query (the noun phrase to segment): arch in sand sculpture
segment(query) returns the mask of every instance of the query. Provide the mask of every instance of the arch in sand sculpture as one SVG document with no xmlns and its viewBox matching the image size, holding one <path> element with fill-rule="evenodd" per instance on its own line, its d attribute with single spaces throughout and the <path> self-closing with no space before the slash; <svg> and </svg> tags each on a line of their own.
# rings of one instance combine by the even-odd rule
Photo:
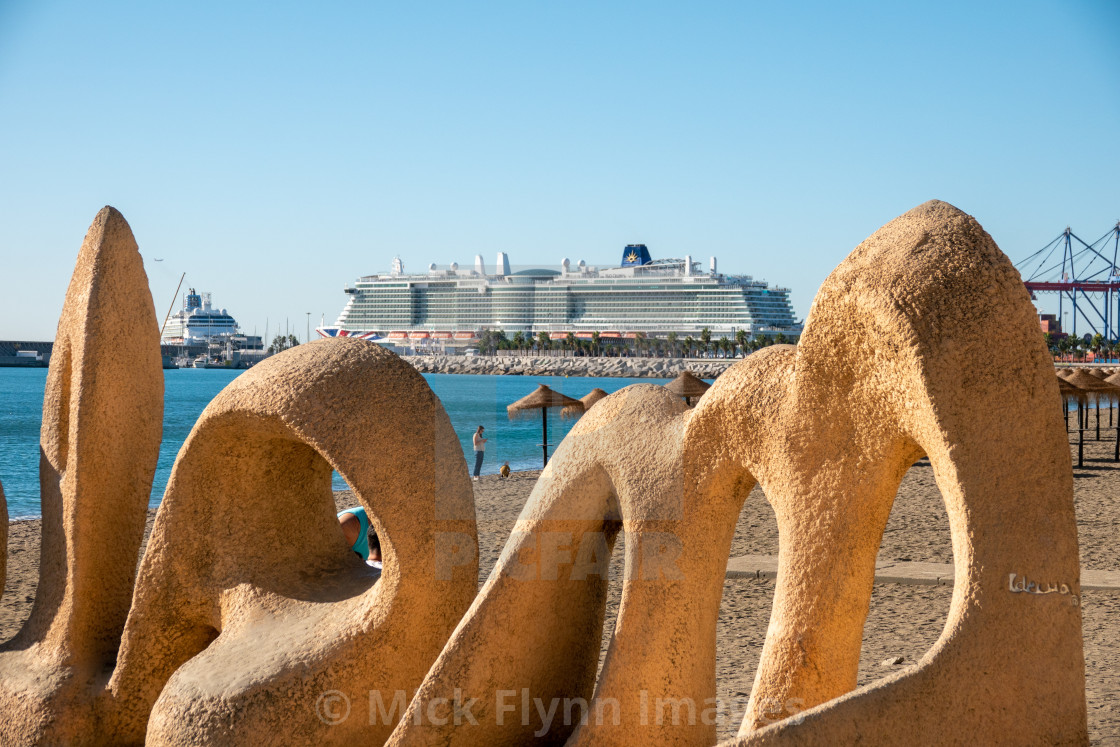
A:
<svg viewBox="0 0 1120 747">
<path fill-rule="evenodd" d="M 380 723 L 375 692 L 387 711 L 414 691 L 477 591 L 477 543 L 473 497 L 462 449 L 437 398 L 414 368 L 372 343 L 342 338 L 308 343 L 273 357 L 238 377 L 205 409 L 178 457 L 145 555 L 109 693 L 115 704 L 107 718 L 120 739 L 151 744 L 258 743 L 264 734 L 282 735 L 285 743 L 377 742 L 386 738 L 394 723 Z M 353 489 L 381 537 L 385 568 L 380 578 L 346 545 L 335 515 L 331 483 L 334 468 Z"/>
<path fill-rule="evenodd" d="M 39 471 L 43 518 L 38 589 L 29 619 L 12 640 L 0 646 L 0 744 L 71 743 L 90 738 L 93 702 L 112 666 L 129 605 L 162 431 L 163 379 L 157 322 L 143 263 L 130 227 L 119 212 L 107 206 L 94 218 L 80 249 L 61 314 L 45 388 Z"/>
<path fill-rule="evenodd" d="M 690 414 L 677 414 L 628 389 L 605 400 L 572 430 L 541 477 L 495 570 L 424 682 L 389 744 L 521 742 L 534 734 L 555 743 L 639 745 L 652 740 L 703 745 L 714 740 L 714 725 L 704 724 L 704 709 L 714 693 L 714 623 L 734 522 L 743 498 L 757 479 L 774 507 L 780 530 L 779 574 L 770 625 L 739 744 L 999 740 L 1020 743 L 1087 742 L 1079 599 L 1079 571 L 1070 464 L 1052 368 L 1018 273 L 974 218 L 934 200 L 894 220 L 856 248 L 821 287 L 798 347 L 778 346 L 751 356 L 724 373 Z M 897 487 L 911 463 L 928 454 L 949 513 L 956 575 L 952 605 L 942 636 L 919 663 L 865 688 L 855 689 L 862 630 L 872 590 L 875 558 Z M 613 499 L 623 520 L 644 510 L 662 517 L 659 543 L 672 547 L 677 578 L 642 579 L 651 588 L 640 588 L 640 542 L 627 542 L 627 569 L 618 626 L 597 685 L 593 684 L 606 582 L 581 570 L 577 555 L 587 533 L 610 535 Z M 479 701 L 478 724 L 436 724 L 430 717 L 456 687 Z M 590 723 L 547 721 L 549 707 L 565 699 L 589 701 Z M 678 724 L 658 720 L 656 697 L 678 703 Z"/>
</svg>

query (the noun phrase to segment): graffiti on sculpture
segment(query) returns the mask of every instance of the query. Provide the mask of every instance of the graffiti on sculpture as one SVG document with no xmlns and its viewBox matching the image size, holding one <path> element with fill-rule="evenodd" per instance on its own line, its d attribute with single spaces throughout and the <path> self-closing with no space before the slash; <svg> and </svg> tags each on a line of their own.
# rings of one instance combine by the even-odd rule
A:
<svg viewBox="0 0 1120 747">
<path fill-rule="evenodd" d="M 1063 595 L 1069 595 L 1071 603 L 1077 607 L 1080 603 L 1080 596 L 1076 590 L 1076 586 L 1072 587 L 1065 583 L 1053 583 L 1049 582 L 1045 584 L 1028 580 L 1026 576 L 1015 573 L 1009 573 L 1008 590 L 1013 593 L 1023 593 L 1037 595 L 1044 595 L 1057 593 Z"/>
</svg>

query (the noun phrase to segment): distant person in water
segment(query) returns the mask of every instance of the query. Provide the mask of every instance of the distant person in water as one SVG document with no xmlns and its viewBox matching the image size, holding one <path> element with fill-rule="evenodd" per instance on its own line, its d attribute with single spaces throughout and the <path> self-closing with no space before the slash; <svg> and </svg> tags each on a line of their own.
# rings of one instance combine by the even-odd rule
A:
<svg viewBox="0 0 1120 747">
<path fill-rule="evenodd" d="M 475 454 L 475 465 L 473 475 L 475 481 L 479 480 L 480 471 L 484 457 L 485 449 L 485 445 L 488 439 L 483 437 L 484 427 L 480 425 L 473 436 L 473 446 Z"/>
<path fill-rule="evenodd" d="M 511 472 L 508 460 L 502 464 L 499 473 L 500 477 L 504 479 L 509 477 Z"/>
<path fill-rule="evenodd" d="M 370 558 L 370 550 L 367 537 L 372 534 L 370 523 L 364 508 L 360 507 L 349 508 L 336 514 L 349 547 L 365 560 Z M 381 548 L 378 544 L 378 554 Z"/>
</svg>

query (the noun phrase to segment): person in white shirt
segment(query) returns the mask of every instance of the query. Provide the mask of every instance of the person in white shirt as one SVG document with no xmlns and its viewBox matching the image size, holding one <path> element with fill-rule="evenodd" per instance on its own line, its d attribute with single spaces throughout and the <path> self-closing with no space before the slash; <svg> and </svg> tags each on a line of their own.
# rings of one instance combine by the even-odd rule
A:
<svg viewBox="0 0 1120 747">
<path fill-rule="evenodd" d="M 473 475 L 475 481 L 479 480 L 479 476 L 484 456 L 485 449 L 485 445 L 488 439 L 483 437 L 484 427 L 480 425 L 473 436 L 473 446 L 475 453 L 475 465 Z"/>
</svg>

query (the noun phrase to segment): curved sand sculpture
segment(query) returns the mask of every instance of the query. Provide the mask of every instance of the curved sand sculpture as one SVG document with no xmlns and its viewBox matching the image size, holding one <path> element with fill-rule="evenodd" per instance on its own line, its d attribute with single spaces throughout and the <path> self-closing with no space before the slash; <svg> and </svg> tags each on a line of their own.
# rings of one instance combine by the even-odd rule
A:
<svg viewBox="0 0 1120 747">
<path fill-rule="evenodd" d="M 65 299 L 47 378 L 41 435 L 40 482 L 43 518 L 39 584 L 31 615 L 14 639 L 0 647 L 0 744 L 71 743 L 92 737 L 92 701 L 111 669 L 128 612 L 162 429 L 163 377 L 159 347 L 159 329 L 140 254 L 128 224 L 117 210 L 107 206 L 98 213 L 85 237 Z"/>
<path fill-rule="evenodd" d="M 136 562 L 160 441 L 163 384 L 156 319 L 139 254 L 124 217 L 108 207 L 97 216 L 84 242 L 66 299 L 47 382 L 42 443 L 43 540 L 40 584 L 31 617 L 15 638 L 0 648 L 0 744 L 129 743 L 167 744 L 360 741 L 385 739 L 393 723 L 370 726 L 370 691 L 384 693 L 387 707 L 414 690 L 477 590 L 477 548 L 473 499 L 462 451 L 441 406 L 416 370 L 373 344 L 338 339 L 299 347 L 244 374 L 208 407 L 179 456 L 135 586 Z M 353 485 L 382 539 L 386 570 L 381 578 L 346 548 L 332 505 L 331 470 L 336 469 Z"/>
<path fill-rule="evenodd" d="M 428 676 L 389 743 L 394 745 L 520 743 L 536 736 L 550 743 L 640 745 L 649 741 L 710 745 L 715 721 L 703 712 L 714 696 L 714 632 L 723 572 L 738 508 L 757 479 L 774 507 L 781 535 L 779 574 L 771 623 L 739 743 L 804 743 L 1002 741 L 1017 743 L 1087 742 L 1079 600 L 1079 572 L 1071 470 L 1054 377 L 1029 299 L 1014 268 L 974 219 L 949 205 L 930 201 L 890 223 L 858 247 L 823 284 L 798 347 L 775 347 L 749 357 L 721 377 L 691 414 L 677 414 L 629 388 L 608 398 L 573 429 L 543 474 L 496 569 Z M 916 666 L 855 691 L 862 628 L 872 591 L 875 558 L 897 486 L 912 461 L 928 453 L 950 515 L 956 572 L 953 602 L 942 637 Z M 603 579 L 577 571 L 585 534 L 601 533 L 611 540 L 611 496 L 617 496 L 622 521 L 652 510 L 662 546 L 673 547 L 675 577 L 640 578 L 641 541 L 627 542 L 627 570 L 617 628 L 591 699 L 602 617 Z M 474 724 L 436 719 L 457 689 L 479 701 Z"/>
<path fill-rule="evenodd" d="M 718 606 L 725 558 L 715 562 L 708 556 L 681 554 L 688 541 L 680 532 L 681 520 L 698 509 L 681 503 L 680 439 L 689 412 L 682 400 L 658 385 L 634 385 L 602 400 L 573 427 L 540 477 L 492 574 L 429 674 L 388 744 L 519 744 L 541 739 L 546 743 L 561 743 L 573 727 L 553 707 L 549 725 L 536 716 L 536 700 L 545 711 L 566 699 L 591 707 L 606 602 L 608 561 L 619 530 L 625 531 L 627 568 L 618 632 L 606 666 L 634 675 L 651 667 L 662 677 L 706 678 L 714 691 L 714 616 L 709 629 L 688 610 L 701 598 Z M 672 646 L 673 657 L 644 657 L 626 649 L 633 642 L 641 653 L 659 645 Z M 454 718 L 454 702 L 476 697 L 470 721 Z M 708 580 L 704 592 L 688 585 L 695 577 Z M 607 704 L 607 719 L 615 718 L 614 704 Z M 692 742 L 705 734 L 692 728 Z"/>
<path fill-rule="evenodd" d="M 113 677 L 105 689 L 125 611 L 158 441 L 158 354 L 131 380 L 106 359 L 106 328 L 119 354 L 115 293 L 136 304 L 128 318 L 155 320 L 130 232 L 111 208 L 95 219 L 72 281 L 48 384 L 43 431 L 44 556 L 40 591 L 28 625 L 0 651 L 0 734 L 5 744 L 108 741 L 159 744 L 380 742 L 404 710 L 404 694 L 423 680 L 390 744 L 564 743 L 579 744 L 712 743 L 715 622 L 735 517 L 756 479 L 774 506 L 782 537 L 773 615 L 739 744 L 988 741 L 1077 744 L 1087 741 L 1072 478 L 1054 378 L 1020 277 L 975 221 L 951 206 L 932 201 L 888 224 L 854 251 L 823 285 L 798 347 L 773 347 L 734 366 L 691 411 L 659 386 L 630 387 L 603 400 L 577 424 L 544 471 L 498 565 L 425 678 L 423 674 L 474 594 L 477 566 L 473 505 L 461 449 L 437 400 L 414 369 L 373 345 L 343 338 L 299 347 L 240 377 L 208 407 L 179 456 L 142 567 Z M 942 637 L 918 664 L 868 687 L 853 690 L 876 553 L 898 483 L 913 459 L 928 454 L 949 510 L 956 568 L 954 598 Z M 332 467 L 352 484 L 382 535 L 387 567 L 380 582 L 345 548 L 329 496 Z M 618 623 L 598 682 L 595 676 L 605 604 L 607 562 L 620 528 L 626 531 L 626 570 Z"/>
<path fill-rule="evenodd" d="M 1053 369 L 1020 275 L 974 219 L 946 203 L 928 202 L 887 225 L 859 246 L 821 287 L 797 349 L 774 350 L 767 359 L 730 370 L 704 398 L 686 436 L 685 463 L 700 484 L 722 465 L 739 465 L 759 480 L 775 510 L 781 538 L 775 606 L 739 744 L 888 742 L 1077 743 L 1087 742 L 1077 537 L 1072 494 L 1072 471 Z M 955 567 L 953 600 L 941 638 L 916 665 L 854 693 L 862 630 L 874 578 L 874 561 L 898 484 L 915 456 L 928 454 L 949 515 Z M 701 445 L 717 436 L 724 449 L 716 462 L 699 462 Z M 757 733 L 752 730 L 796 710 L 821 705 Z"/>
<path fill-rule="evenodd" d="M 178 457 L 149 542 L 110 690 L 117 704 L 110 723 L 119 740 L 150 744 L 380 743 L 394 725 L 370 720 L 371 691 L 383 697 L 385 707 L 414 691 L 477 591 L 477 543 L 473 497 L 461 446 L 440 403 L 421 376 L 399 358 L 368 342 L 339 338 L 302 345 L 255 366 L 232 382 L 204 411 Z M 331 485 L 332 468 L 353 487 L 381 538 L 385 566 L 381 578 L 347 547 L 335 516 Z"/>
</svg>

